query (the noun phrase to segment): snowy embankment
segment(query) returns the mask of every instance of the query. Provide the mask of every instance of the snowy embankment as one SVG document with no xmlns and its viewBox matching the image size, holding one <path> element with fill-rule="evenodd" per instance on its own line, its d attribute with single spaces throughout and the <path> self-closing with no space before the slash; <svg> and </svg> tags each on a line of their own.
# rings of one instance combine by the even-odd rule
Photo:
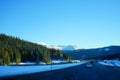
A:
<svg viewBox="0 0 120 80">
<path fill-rule="evenodd" d="M 98 62 L 99 64 L 111 66 L 115 66 L 120 67 L 120 60 L 106 60 Z"/>
<path fill-rule="evenodd" d="M 65 64 L 51 65 L 46 65 L 32 66 L 0 66 L 0 77 L 10 76 L 17 75 L 26 74 L 38 72 L 50 71 L 51 69 L 54 70 L 66 68 L 78 65 L 86 63 L 87 61 L 86 62 L 72 63 Z"/>
</svg>

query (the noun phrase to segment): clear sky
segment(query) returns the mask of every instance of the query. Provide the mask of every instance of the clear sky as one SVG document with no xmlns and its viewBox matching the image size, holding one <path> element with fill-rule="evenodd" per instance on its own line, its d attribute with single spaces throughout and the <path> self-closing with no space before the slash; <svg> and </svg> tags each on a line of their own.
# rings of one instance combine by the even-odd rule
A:
<svg viewBox="0 0 120 80">
<path fill-rule="evenodd" d="M 0 33 L 6 33 L 4 34 L 20 37 L 21 39 L 28 40 L 28 41 L 40 43 L 41 42 L 45 42 L 49 44 L 56 45 L 77 45 L 81 48 L 91 48 L 107 46 L 112 45 L 120 45 L 120 0 L 0 0 Z"/>
</svg>

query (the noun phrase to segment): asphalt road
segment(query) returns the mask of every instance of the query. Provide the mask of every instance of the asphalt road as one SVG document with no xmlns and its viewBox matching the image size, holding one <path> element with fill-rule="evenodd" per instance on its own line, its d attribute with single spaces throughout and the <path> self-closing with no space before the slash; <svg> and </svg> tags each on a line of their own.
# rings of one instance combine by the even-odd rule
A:
<svg viewBox="0 0 120 80">
<path fill-rule="evenodd" d="M 89 68 L 86 67 L 86 64 L 81 65 L 69 68 L 58 70 L 45 72 L 32 74 L 27 75 L 15 76 L 11 77 L 1 78 L 3 80 L 120 80 L 120 68 L 116 67 L 113 67 L 101 65 L 94 62 L 93 65 L 93 67 Z"/>
</svg>

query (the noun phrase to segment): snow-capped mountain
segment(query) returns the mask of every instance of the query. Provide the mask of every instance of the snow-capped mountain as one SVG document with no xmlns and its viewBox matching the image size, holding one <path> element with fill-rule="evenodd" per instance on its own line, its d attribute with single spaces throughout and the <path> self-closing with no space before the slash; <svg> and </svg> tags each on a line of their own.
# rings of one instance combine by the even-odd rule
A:
<svg viewBox="0 0 120 80">
<path fill-rule="evenodd" d="M 58 49 L 59 50 L 66 51 L 70 50 L 70 51 L 79 49 L 79 47 L 78 46 L 68 45 L 62 45 L 64 46 L 60 45 L 50 45 L 44 42 L 41 42 L 40 45 L 42 45 L 48 48 Z"/>
<path fill-rule="evenodd" d="M 75 50 L 80 49 L 78 48 L 80 47 L 76 46 L 68 45 L 70 46 L 66 46 L 61 50 Z"/>
<path fill-rule="evenodd" d="M 119 58 L 120 60 L 120 46 L 109 46 L 105 47 L 96 48 L 88 49 L 82 49 L 70 51 L 63 51 L 63 52 L 72 56 L 74 60 L 75 59 L 110 59 Z"/>
</svg>

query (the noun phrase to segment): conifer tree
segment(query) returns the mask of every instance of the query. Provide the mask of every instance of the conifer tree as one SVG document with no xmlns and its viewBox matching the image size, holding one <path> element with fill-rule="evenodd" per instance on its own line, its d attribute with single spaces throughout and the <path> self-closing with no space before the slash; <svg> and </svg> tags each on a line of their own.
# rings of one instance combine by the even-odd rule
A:
<svg viewBox="0 0 120 80">
<path fill-rule="evenodd" d="M 0 65 L 9 65 L 10 63 L 14 63 L 18 64 L 22 61 L 23 62 L 27 62 L 27 61 L 39 63 L 41 61 L 47 63 L 48 63 L 52 60 L 50 59 L 69 59 L 69 56 L 66 54 L 65 56 L 61 51 L 53 49 L 49 49 L 41 45 L 34 43 L 28 41 L 22 40 L 16 37 L 8 36 L 4 34 L 0 34 Z"/>
</svg>

